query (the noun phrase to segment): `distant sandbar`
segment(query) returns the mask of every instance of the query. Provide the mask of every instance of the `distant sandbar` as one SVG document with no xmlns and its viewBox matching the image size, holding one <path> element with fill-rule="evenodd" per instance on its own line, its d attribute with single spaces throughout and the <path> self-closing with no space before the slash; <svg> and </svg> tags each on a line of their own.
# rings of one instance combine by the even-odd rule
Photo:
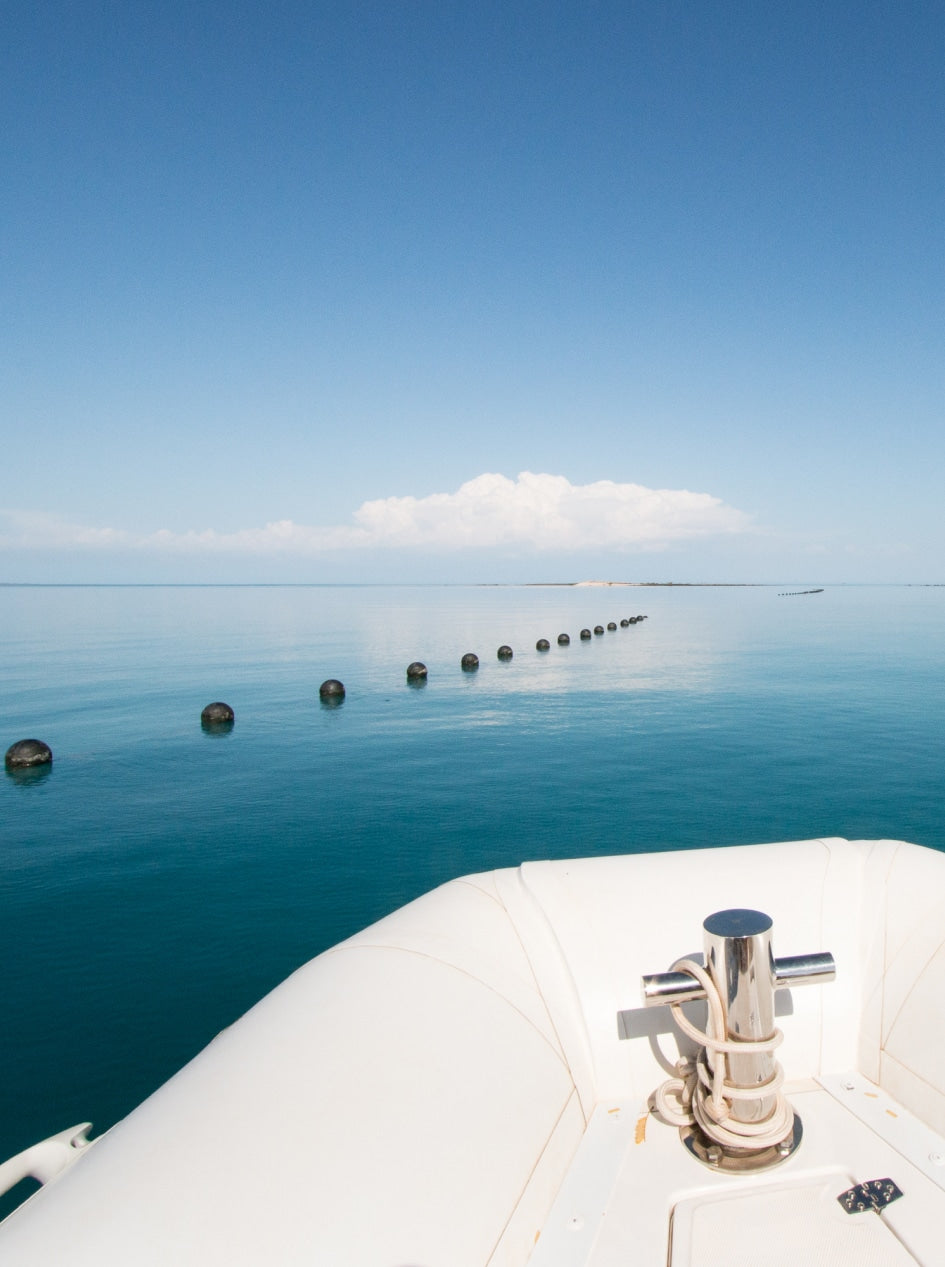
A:
<svg viewBox="0 0 945 1267">
<path fill-rule="evenodd" d="M 739 588 L 764 587 L 769 583 L 736 583 L 714 582 L 678 582 L 670 581 L 658 582 L 654 581 L 644 582 L 604 580 L 583 580 L 575 582 L 537 582 L 525 583 L 530 587 L 632 587 L 637 588 L 660 587 L 680 587 Z"/>
</svg>

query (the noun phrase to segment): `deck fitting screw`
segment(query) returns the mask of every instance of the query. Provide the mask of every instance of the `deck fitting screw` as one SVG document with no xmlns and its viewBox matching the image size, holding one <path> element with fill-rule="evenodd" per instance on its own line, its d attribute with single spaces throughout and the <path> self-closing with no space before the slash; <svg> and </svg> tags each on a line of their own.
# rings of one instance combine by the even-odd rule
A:
<svg viewBox="0 0 945 1267">
<path fill-rule="evenodd" d="M 711 1164 L 716 1165 L 720 1163 L 722 1159 L 722 1150 L 719 1145 L 715 1144 L 708 1146 L 706 1153 L 707 1161 Z"/>
<path fill-rule="evenodd" d="M 784 1139 L 777 1146 L 778 1155 L 782 1158 L 786 1158 L 791 1154 L 792 1142 L 790 1139 Z"/>
<path fill-rule="evenodd" d="M 934 1151 L 929 1154 L 929 1161 L 936 1166 L 941 1166 L 945 1165 L 945 1154 L 937 1151 Z"/>
</svg>

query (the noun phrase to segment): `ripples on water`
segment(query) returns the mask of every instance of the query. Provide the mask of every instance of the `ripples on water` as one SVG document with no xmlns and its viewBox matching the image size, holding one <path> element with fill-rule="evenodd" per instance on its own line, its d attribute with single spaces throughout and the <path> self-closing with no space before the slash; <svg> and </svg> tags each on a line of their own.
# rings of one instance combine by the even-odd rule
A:
<svg viewBox="0 0 945 1267">
<path fill-rule="evenodd" d="M 0 588 L 0 747 L 30 735 L 50 742 L 56 759 L 45 776 L 0 779 L 3 909 L 0 943 L 7 967 L 0 1156 L 90 1116 L 100 1130 L 122 1115 L 276 982 L 313 954 L 450 876 L 523 860 L 831 835 L 904 837 L 942 848 L 945 687 L 945 589 L 837 587 L 819 595 L 778 598 L 777 589 L 497 588 L 8 588 Z M 225 736 L 202 732 L 199 710 L 214 698 L 234 705 L 237 726 Z M 327 677 L 341 677 L 349 693 L 340 708 L 321 708 L 316 688 Z M 649 620 L 581 643 L 578 630 L 639 613 Z M 425 660 L 430 680 L 420 688 L 405 683 L 406 664 Z M 478 674 L 461 673 L 459 657 L 470 649 L 482 658 Z M 508 664 L 494 654 L 505 641 L 516 651 Z"/>
</svg>

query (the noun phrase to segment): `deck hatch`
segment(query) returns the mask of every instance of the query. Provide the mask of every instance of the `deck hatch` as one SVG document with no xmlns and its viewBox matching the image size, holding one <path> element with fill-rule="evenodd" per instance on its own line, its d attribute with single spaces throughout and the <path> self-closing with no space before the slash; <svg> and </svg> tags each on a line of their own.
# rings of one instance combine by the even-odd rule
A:
<svg viewBox="0 0 945 1267">
<path fill-rule="evenodd" d="M 837 1199 L 838 1177 L 842 1184 L 844 1176 L 836 1173 L 805 1184 L 767 1186 L 725 1197 L 706 1195 L 680 1201 L 673 1211 L 670 1267 L 796 1267 L 801 1262 L 807 1267 L 916 1267 L 917 1261 L 882 1218 L 852 1219 Z"/>
</svg>

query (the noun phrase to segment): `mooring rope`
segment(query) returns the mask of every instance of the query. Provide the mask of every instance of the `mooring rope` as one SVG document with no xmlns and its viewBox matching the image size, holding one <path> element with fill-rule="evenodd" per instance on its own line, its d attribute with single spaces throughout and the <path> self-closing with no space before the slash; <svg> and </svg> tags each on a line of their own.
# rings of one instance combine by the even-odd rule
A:
<svg viewBox="0 0 945 1267">
<path fill-rule="evenodd" d="M 727 1054 L 772 1053 L 783 1040 L 783 1033 L 777 1028 L 769 1039 L 754 1041 L 732 1041 L 720 1036 L 725 1034 L 724 1012 L 718 991 L 709 973 L 692 959 L 682 959 L 673 964 L 672 971 L 687 973 L 696 979 L 704 990 L 708 1004 L 707 1032 L 701 1031 L 686 1018 L 679 1003 L 671 1004 L 674 1019 L 681 1030 L 702 1048 L 694 1061 L 681 1060 L 676 1063 L 677 1076 L 667 1080 L 655 1091 L 655 1103 L 661 1115 L 672 1124 L 680 1126 L 696 1123 L 707 1137 L 724 1147 L 759 1150 L 774 1146 L 786 1138 L 793 1125 L 793 1111 L 781 1091 L 784 1077 L 780 1064 L 775 1063 L 773 1074 L 767 1081 L 752 1087 L 738 1087 L 727 1079 Z M 772 1112 L 761 1122 L 744 1122 L 731 1117 L 733 1102 L 768 1098 L 774 1096 L 776 1101 Z"/>
</svg>

